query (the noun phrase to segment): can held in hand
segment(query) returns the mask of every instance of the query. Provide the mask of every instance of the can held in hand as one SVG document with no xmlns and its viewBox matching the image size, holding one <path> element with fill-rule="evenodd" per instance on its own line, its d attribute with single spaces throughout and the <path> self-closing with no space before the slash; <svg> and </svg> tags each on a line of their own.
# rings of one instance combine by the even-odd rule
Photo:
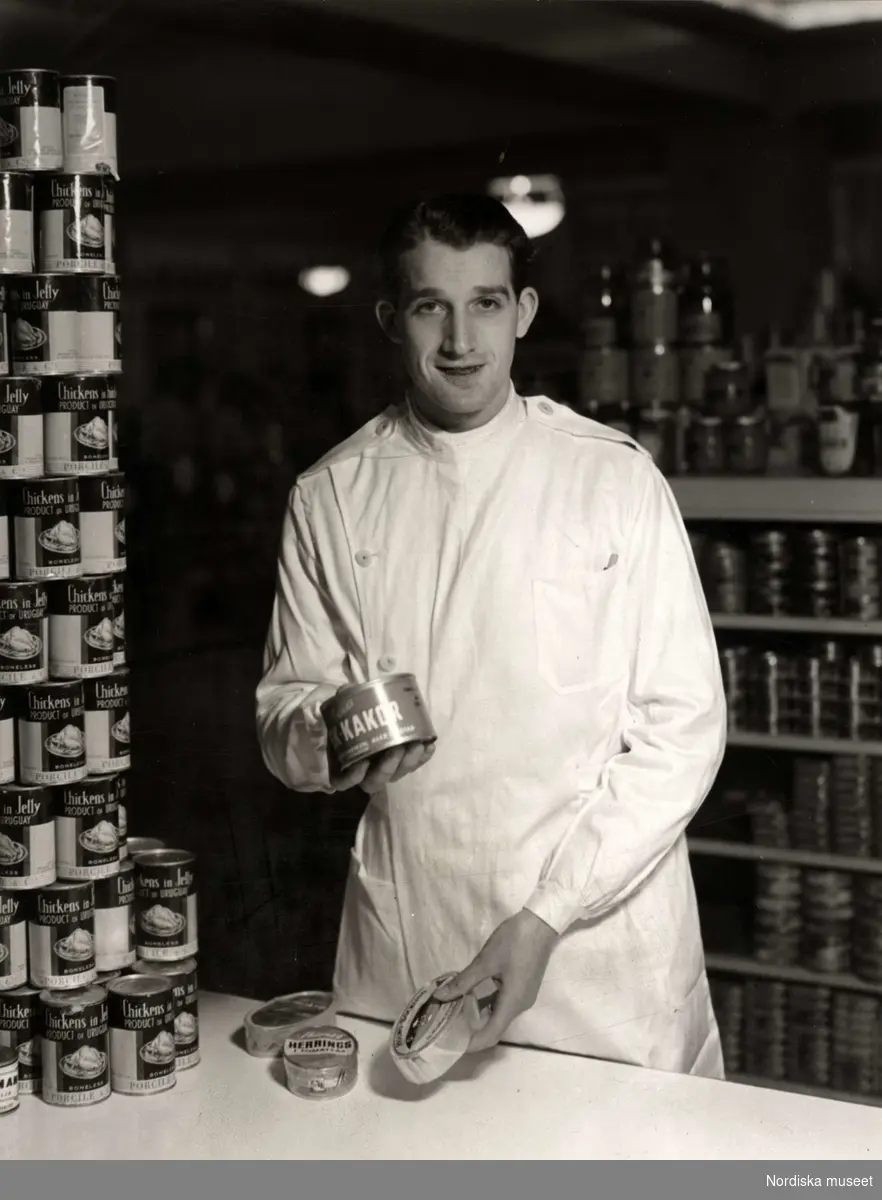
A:
<svg viewBox="0 0 882 1200">
<path fill-rule="evenodd" d="M 96 973 L 94 943 L 94 891 L 92 882 L 58 881 L 34 893 L 28 928 L 30 981 L 34 986 L 57 989 L 78 988 L 93 983 Z"/>
<path fill-rule="evenodd" d="M 112 1088 L 116 1092 L 128 1095 L 140 1095 L 166 1091 L 176 1085 L 176 1050 L 174 1034 L 174 1001 L 171 981 L 161 976 L 136 974 L 120 978 L 108 985 L 111 1069 Z"/>
<path fill-rule="evenodd" d="M 15 728 L 16 724 L 15 703 L 15 695 L 9 688 L 0 688 L 0 784 L 8 784 L 13 782 L 16 776 L 15 759 Z"/>
<path fill-rule="evenodd" d="M 27 685 L 17 691 L 17 738 L 20 781 L 26 784 L 60 785 L 77 782 L 86 776 L 86 749 L 82 683 L 78 681 L 55 681 L 43 684 Z"/>
<path fill-rule="evenodd" d="M 71 578 L 82 574 L 79 496 L 76 478 L 49 477 L 15 484 L 13 495 L 16 576 L 22 580 L 61 578 Z"/>
<path fill-rule="evenodd" d="M 42 390 L 46 472 L 51 474 L 78 475 L 103 474 L 115 468 L 115 427 L 118 392 L 116 380 L 110 376 L 79 376 L 48 377 L 43 381 Z"/>
<path fill-rule="evenodd" d="M 125 593 L 124 576 L 121 572 L 113 575 L 111 587 L 114 613 L 113 618 L 114 645 L 113 660 L 115 666 L 124 666 L 126 661 L 125 608 Z"/>
<path fill-rule="evenodd" d="M 48 69 L 0 71 L 0 166 L 8 170 L 31 172 L 58 171 L 63 167 L 63 147 L 59 76 Z"/>
<path fill-rule="evenodd" d="M 13 783 L 0 787 L 0 888 L 11 890 L 33 890 L 47 886 L 56 880 L 56 854 L 54 812 L 54 793 L 48 787 L 24 787 Z"/>
<path fill-rule="evenodd" d="M 39 379 L 25 376 L 13 376 L 0 380 L 0 480 L 38 478 L 44 472 L 44 440 L 41 386 Z"/>
<path fill-rule="evenodd" d="M 83 1107 L 103 1101 L 111 1095 L 107 992 L 105 987 L 95 985 L 66 992 L 45 989 L 40 996 L 43 1036 L 42 1052 L 43 1064 L 43 1099 L 49 1104 L 66 1107 Z"/>
<path fill-rule="evenodd" d="M 118 873 L 95 882 L 95 934 L 96 966 L 99 972 L 122 971 L 132 966 L 136 961 L 134 926 L 134 865 L 129 859 L 120 864 Z"/>
<path fill-rule="evenodd" d="M 91 273 L 114 274 L 113 247 L 114 240 L 112 224 L 114 211 L 113 180 L 97 174 L 63 174 L 43 177 L 37 180 L 34 203 L 39 233 L 39 271 L 49 273 Z"/>
<path fill-rule="evenodd" d="M 172 983 L 175 1010 L 174 1033 L 176 1048 L 176 1068 L 178 1072 L 195 1067 L 200 1063 L 197 962 L 193 957 L 182 961 L 165 963 L 145 961 L 136 962 L 134 970 L 140 974 L 165 977 Z"/>
<path fill-rule="evenodd" d="M 86 573 L 103 574 L 121 572 L 126 569 L 126 545 L 125 512 L 126 490 L 124 473 L 118 471 L 79 479 L 80 519 L 83 569 Z"/>
<path fill-rule="evenodd" d="M 0 1046 L 0 1114 L 13 1111 L 19 1107 L 19 1064 L 18 1053 L 16 1049 Z"/>
<path fill-rule="evenodd" d="M 25 985 L 0 994 L 0 1046 L 15 1050 L 18 1058 L 19 1095 L 37 1095 L 42 1089 L 42 1064 L 39 999 L 40 989 Z"/>
<path fill-rule="evenodd" d="M 114 606 L 111 592 L 112 576 L 83 576 L 73 580 L 56 580 L 47 584 L 49 603 L 49 664 L 51 676 L 60 679 L 80 679 L 109 675 L 114 670 Z"/>
<path fill-rule="evenodd" d="M 0 889 L 0 993 L 22 986 L 27 982 L 28 966 L 26 897 L 19 891 Z"/>
<path fill-rule="evenodd" d="M 339 776 L 358 764 L 388 749 L 418 742 L 431 743 L 436 740 L 436 734 L 415 677 L 410 674 L 398 674 L 360 684 L 343 687 L 320 708 L 328 731 L 328 753 L 331 776 Z"/>
<path fill-rule="evenodd" d="M 48 681 L 48 594 L 44 584 L 36 582 L 16 582 L 2 581 L 0 585 L 0 686 L 38 683 Z"/>
<path fill-rule="evenodd" d="M 99 880 L 119 873 L 119 858 L 118 804 L 114 776 L 91 778 L 59 788 L 56 806 L 56 853 L 58 878 L 68 880 Z"/>
<path fill-rule="evenodd" d="M 118 175 L 116 81 L 113 77 L 87 74 L 62 76 L 60 80 L 62 119 L 64 168 L 68 171 L 90 171 L 108 173 L 114 176 Z"/>
<path fill-rule="evenodd" d="M 170 962 L 191 957 L 198 953 L 197 900 L 195 881 L 195 856 L 190 852 L 172 849 L 166 849 L 134 854 L 135 883 L 136 946 L 139 958 L 148 961 Z"/>
<path fill-rule="evenodd" d="M 0 273 L 25 274 L 33 272 L 34 258 L 33 180 L 28 174 L 4 171 L 0 175 Z"/>
<path fill-rule="evenodd" d="M 84 680 L 86 756 L 89 773 L 98 775 L 127 770 L 131 765 L 130 742 L 129 690 L 128 668 L 118 668 L 109 676 Z"/>
</svg>

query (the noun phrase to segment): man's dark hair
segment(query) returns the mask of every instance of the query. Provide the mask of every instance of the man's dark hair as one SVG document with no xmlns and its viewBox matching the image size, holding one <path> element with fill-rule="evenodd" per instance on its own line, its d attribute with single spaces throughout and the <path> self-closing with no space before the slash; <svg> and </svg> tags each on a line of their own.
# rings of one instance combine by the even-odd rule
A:
<svg viewBox="0 0 882 1200">
<path fill-rule="evenodd" d="M 517 298 L 527 283 L 528 270 L 533 256 L 531 243 L 524 230 L 501 202 L 490 196 L 477 193 L 456 193 L 410 202 L 395 213 L 380 241 L 378 248 L 381 272 L 381 287 L 384 297 L 394 302 L 397 298 L 401 287 L 401 257 L 427 238 L 460 251 L 481 243 L 506 247 L 510 258 L 513 290 Z"/>
</svg>

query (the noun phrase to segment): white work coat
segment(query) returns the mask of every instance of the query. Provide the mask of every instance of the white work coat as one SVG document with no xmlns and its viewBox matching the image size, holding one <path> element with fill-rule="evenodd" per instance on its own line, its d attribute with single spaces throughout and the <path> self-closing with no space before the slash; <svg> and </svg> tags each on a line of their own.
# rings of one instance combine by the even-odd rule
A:
<svg viewBox="0 0 882 1200">
<path fill-rule="evenodd" d="M 721 1048 L 710 997 L 684 829 L 712 785 L 725 747 L 725 702 L 714 636 L 685 529 L 667 484 L 646 452 L 629 438 L 541 397 L 523 399 L 512 390 L 505 409 L 485 427 L 456 435 L 427 429 L 406 402 L 385 411 L 298 479 L 285 516 L 277 591 L 257 698 L 258 732 L 267 766 L 284 784 L 302 791 L 329 791 L 325 731 L 318 708 L 341 685 L 399 671 L 416 675 L 439 738 L 430 763 L 373 797 L 359 826 L 346 891 L 334 980 L 343 1012 L 393 1020 L 416 989 L 437 975 L 466 967 L 499 923 L 526 907 L 559 932 L 537 1001 L 509 1027 L 505 1041 L 686 1073 L 722 1076 Z"/>
</svg>

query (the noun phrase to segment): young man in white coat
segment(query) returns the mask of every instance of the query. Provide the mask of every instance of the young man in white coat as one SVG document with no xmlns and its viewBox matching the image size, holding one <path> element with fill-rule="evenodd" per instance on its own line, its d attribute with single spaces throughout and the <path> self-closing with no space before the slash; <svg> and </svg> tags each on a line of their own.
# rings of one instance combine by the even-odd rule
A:
<svg viewBox="0 0 882 1200">
<path fill-rule="evenodd" d="M 714 636 L 684 526 L 668 486 L 647 454 L 628 437 L 541 397 L 521 398 L 509 380 L 515 345 L 530 328 L 539 300 L 524 278 L 529 240 L 504 207 L 486 196 L 451 196 L 414 204 L 395 218 L 380 248 L 385 281 L 377 318 L 402 355 L 411 386 L 384 411 L 298 479 L 285 516 L 276 595 L 257 698 L 258 730 L 266 765 L 289 788 L 331 793 L 320 705 L 342 685 L 400 671 L 416 675 L 438 734 L 436 746 L 391 751 L 350 773 L 337 787 L 360 786 L 373 796 L 356 834 L 334 973 L 342 1011 L 391 1022 L 417 988 L 445 971 L 460 971 L 441 999 L 493 980 L 497 990 L 491 1021 L 471 1040 L 474 1052 L 505 1041 L 672 1071 L 721 1077 L 723 1071 L 684 831 L 714 781 L 725 745 L 725 703 Z"/>
</svg>

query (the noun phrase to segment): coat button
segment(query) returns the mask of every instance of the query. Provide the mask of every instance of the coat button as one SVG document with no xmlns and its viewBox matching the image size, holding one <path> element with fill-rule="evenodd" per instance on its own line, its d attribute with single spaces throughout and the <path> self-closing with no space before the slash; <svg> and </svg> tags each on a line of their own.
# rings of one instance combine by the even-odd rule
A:
<svg viewBox="0 0 882 1200">
<path fill-rule="evenodd" d="M 553 411 L 552 405 L 546 401 L 541 401 L 538 406 L 541 412 L 547 415 L 551 415 Z"/>
<path fill-rule="evenodd" d="M 361 567 L 366 567 L 370 565 L 372 556 L 370 552 L 361 550 L 357 552 L 354 557 L 357 564 Z"/>
<path fill-rule="evenodd" d="M 378 660 L 378 668 L 383 672 L 389 672 L 393 671 L 396 665 L 396 659 L 390 655 L 383 655 Z"/>
</svg>

